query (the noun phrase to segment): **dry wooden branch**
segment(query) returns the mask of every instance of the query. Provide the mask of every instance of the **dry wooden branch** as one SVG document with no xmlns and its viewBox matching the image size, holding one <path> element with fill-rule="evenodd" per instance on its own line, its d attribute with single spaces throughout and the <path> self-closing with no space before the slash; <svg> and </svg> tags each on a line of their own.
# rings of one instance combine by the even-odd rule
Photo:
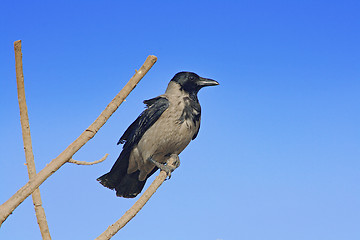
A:
<svg viewBox="0 0 360 240">
<path fill-rule="evenodd" d="M 37 188 L 50 176 L 69 160 L 83 145 L 89 141 L 106 122 L 111 115 L 115 112 L 120 105 L 143 77 L 150 69 L 158 59 L 154 56 L 148 56 L 145 62 L 142 66 L 133 76 L 120 92 L 115 97 L 108 105 L 105 109 L 93 123 L 71 144 L 57 157 L 54 159 L 32 179 L 21 188 L 11 197 L 4 203 L 0 207 L 0 226 L 15 209 L 18 206 Z"/>
<path fill-rule="evenodd" d="M 160 173 L 155 179 L 152 183 L 141 196 L 128 211 L 126 211 L 124 215 L 118 220 L 113 224 L 108 227 L 102 234 L 95 239 L 96 240 L 107 240 L 111 238 L 122 228 L 133 218 L 136 216 L 136 215 L 143 207 L 165 180 L 167 176 L 167 174 L 165 171 L 161 171 Z M 171 167 L 177 167 L 176 163 L 175 165 L 176 160 L 173 156 L 168 160 L 167 164 Z"/>
<path fill-rule="evenodd" d="M 105 156 L 98 160 L 91 162 L 81 161 L 72 159 L 72 158 L 67 162 L 72 163 L 79 165 L 92 165 L 102 162 L 107 158 L 109 154 L 105 154 Z"/>
<path fill-rule="evenodd" d="M 14 42 L 15 59 L 16 73 L 17 86 L 18 94 L 18 98 L 20 113 L 20 119 L 21 123 L 24 146 L 25 155 L 27 166 L 29 178 L 31 180 L 35 177 L 36 171 L 32 146 L 28 114 L 25 95 L 24 83 L 23 68 L 22 63 L 21 40 L 19 40 Z M 48 226 L 44 209 L 42 206 L 42 202 L 39 188 L 36 188 L 32 194 L 32 198 L 39 227 L 43 239 L 47 240 L 51 240 L 51 238 Z"/>
</svg>

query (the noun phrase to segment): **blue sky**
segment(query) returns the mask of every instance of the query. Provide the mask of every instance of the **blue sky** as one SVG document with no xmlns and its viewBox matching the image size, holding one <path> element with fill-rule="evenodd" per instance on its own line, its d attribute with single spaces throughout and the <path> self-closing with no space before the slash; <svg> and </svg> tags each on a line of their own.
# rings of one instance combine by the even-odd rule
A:
<svg viewBox="0 0 360 240">
<path fill-rule="evenodd" d="M 360 239 L 360 35 L 360 3 L 356 1 L 307 1 L 139 1 L 131 3 L 127 1 L 3 1 L 0 10 L 0 123 L 2 127 L 0 138 L 0 203 L 4 202 L 28 181 L 23 150 L 16 90 L 13 44 L 16 40 L 22 39 L 25 85 L 36 166 L 39 171 L 89 126 L 150 54 L 158 56 L 158 61 L 125 102 L 91 141 L 73 157 L 79 160 L 94 161 L 109 153 L 109 158 L 103 163 L 93 166 L 64 165 L 40 187 L 52 237 L 56 239 L 94 239 L 127 210 L 136 200 L 116 198 L 115 193 L 101 186 L 94 180 L 110 169 L 122 148 L 115 144 L 126 128 L 144 108 L 142 101 L 162 94 L 172 76 L 179 71 L 191 71 L 220 82 L 220 86 L 203 89 L 199 94 L 202 111 L 202 121 L 199 135 L 180 156 L 181 165 L 157 192 L 139 214 L 112 239 L 205 239 L 242 239 L 255 240 L 304 239 L 351 240 Z M 31 201 L 29 197 L 4 223 L 0 231 L 0 239 L 41 239 Z"/>
</svg>

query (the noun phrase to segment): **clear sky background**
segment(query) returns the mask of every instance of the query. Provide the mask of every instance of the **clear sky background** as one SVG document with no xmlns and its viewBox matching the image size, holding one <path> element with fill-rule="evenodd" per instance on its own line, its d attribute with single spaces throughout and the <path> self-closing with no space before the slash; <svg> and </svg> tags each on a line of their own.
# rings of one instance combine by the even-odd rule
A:
<svg viewBox="0 0 360 240">
<path fill-rule="evenodd" d="M 118 110 L 92 140 L 73 157 L 78 160 L 95 161 L 107 153 L 111 154 L 105 162 L 92 166 L 64 165 L 40 187 L 44 206 L 53 239 L 94 239 L 121 216 L 137 199 L 116 198 L 114 192 L 101 186 L 95 179 L 110 169 L 122 148 L 116 144 L 123 132 L 144 108 L 142 101 L 162 94 L 173 75 L 180 71 L 191 71 L 220 82 L 220 86 L 202 89 L 198 96 L 202 107 L 202 121 L 199 135 L 180 156 L 181 165 L 156 193 L 139 214 L 112 239 L 139 240 L 143 239 L 258 240 L 319 240 L 360 240 L 360 1 L 217 1 L 1 1 L 0 13 L 0 123 L 2 127 L 0 138 L 0 203 L 4 202 L 28 181 L 22 141 L 16 87 L 13 42 L 22 39 L 25 85 L 36 166 L 38 171 L 59 154 L 90 125 L 150 54 L 158 56 L 158 61 Z M 0 228 L 0 239 L 41 239 L 31 199 L 27 198 Z"/>
</svg>

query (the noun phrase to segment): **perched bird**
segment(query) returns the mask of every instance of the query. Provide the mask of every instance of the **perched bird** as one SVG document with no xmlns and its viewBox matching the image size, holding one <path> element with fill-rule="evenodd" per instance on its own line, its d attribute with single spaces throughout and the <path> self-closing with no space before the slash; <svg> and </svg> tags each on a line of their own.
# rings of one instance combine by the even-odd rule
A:
<svg viewBox="0 0 360 240">
<path fill-rule="evenodd" d="M 158 169 L 165 170 L 168 174 L 173 170 L 166 165 L 166 161 L 172 156 L 175 156 L 179 162 L 178 156 L 192 140 L 196 138 L 200 127 L 201 109 L 198 99 L 197 94 L 201 87 L 219 85 L 217 81 L 201 77 L 194 73 L 190 72 L 178 72 L 171 80 L 164 94 L 154 98 L 144 101 L 147 107 L 140 115 L 127 129 L 121 137 L 117 144 L 124 144 L 122 152 L 113 166 L 110 171 L 97 179 L 105 187 L 116 190 L 116 195 L 120 197 L 129 198 L 136 197 L 142 190 L 147 179 Z"/>
</svg>

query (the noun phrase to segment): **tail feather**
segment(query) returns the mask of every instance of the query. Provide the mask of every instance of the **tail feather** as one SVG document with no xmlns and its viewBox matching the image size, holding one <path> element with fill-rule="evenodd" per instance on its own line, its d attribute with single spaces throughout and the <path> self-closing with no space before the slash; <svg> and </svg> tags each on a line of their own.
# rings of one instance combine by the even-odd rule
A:
<svg viewBox="0 0 360 240">
<path fill-rule="evenodd" d="M 146 182 L 146 178 L 144 181 L 139 181 L 139 177 L 140 171 L 138 170 L 133 173 L 129 174 L 127 172 L 129 161 L 129 154 L 127 154 L 123 151 L 119 157 L 110 171 L 97 179 L 102 185 L 108 188 L 116 191 L 116 195 L 120 197 L 129 198 L 133 198 L 137 196 L 142 190 Z M 149 177 L 158 169 L 156 166 L 148 176 Z"/>
<path fill-rule="evenodd" d="M 112 181 L 109 175 L 110 175 L 110 171 L 109 173 L 107 173 L 96 179 L 98 181 L 105 187 L 109 188 L 110 189 L 114 189 L 115 187 L 116 186 L 114 181 Z"/>
<path fill-rule="evenodd" d="M 113 166 L 109 172 L 103 175 L 97 179 L 102 185 L 110 189 L 114 189 L 122 179 L 127 173 L 128 163 L 129 165 L 129 156 L 130 154 L 128 152 L 122 151 L 120 155 Z"/>
<path fill-rule="evenodd" d="M 142 181 L 139 181 L 138 179 L 140 171 L 139 170 L 131 174 L 126 174 L 123 178 L 115 188 L 116 191 L 116 195 L 119 197 L 129 198 L 133 198 L 137 196 L 142 190 L 146 182 L 146 180 Z"/>
<path fill-rule="evenodd" d="M 146 180 L 142 181 L 139 181 L 138 178 L 140 172 L 138 171 L 135 172 L 131 174 L 126 174 L 121 178 L 116 178 L 116 175 L 110 171 L 109 173 L 105 174 L 97 179 L 102 185 L 108 188 L 114 190 L 115 188 L 116 192 L 116 195 L 119 197 L 129 198 L 133 198 L 137 196 L 142 190 L 146 182 Z"/>
</svg>

